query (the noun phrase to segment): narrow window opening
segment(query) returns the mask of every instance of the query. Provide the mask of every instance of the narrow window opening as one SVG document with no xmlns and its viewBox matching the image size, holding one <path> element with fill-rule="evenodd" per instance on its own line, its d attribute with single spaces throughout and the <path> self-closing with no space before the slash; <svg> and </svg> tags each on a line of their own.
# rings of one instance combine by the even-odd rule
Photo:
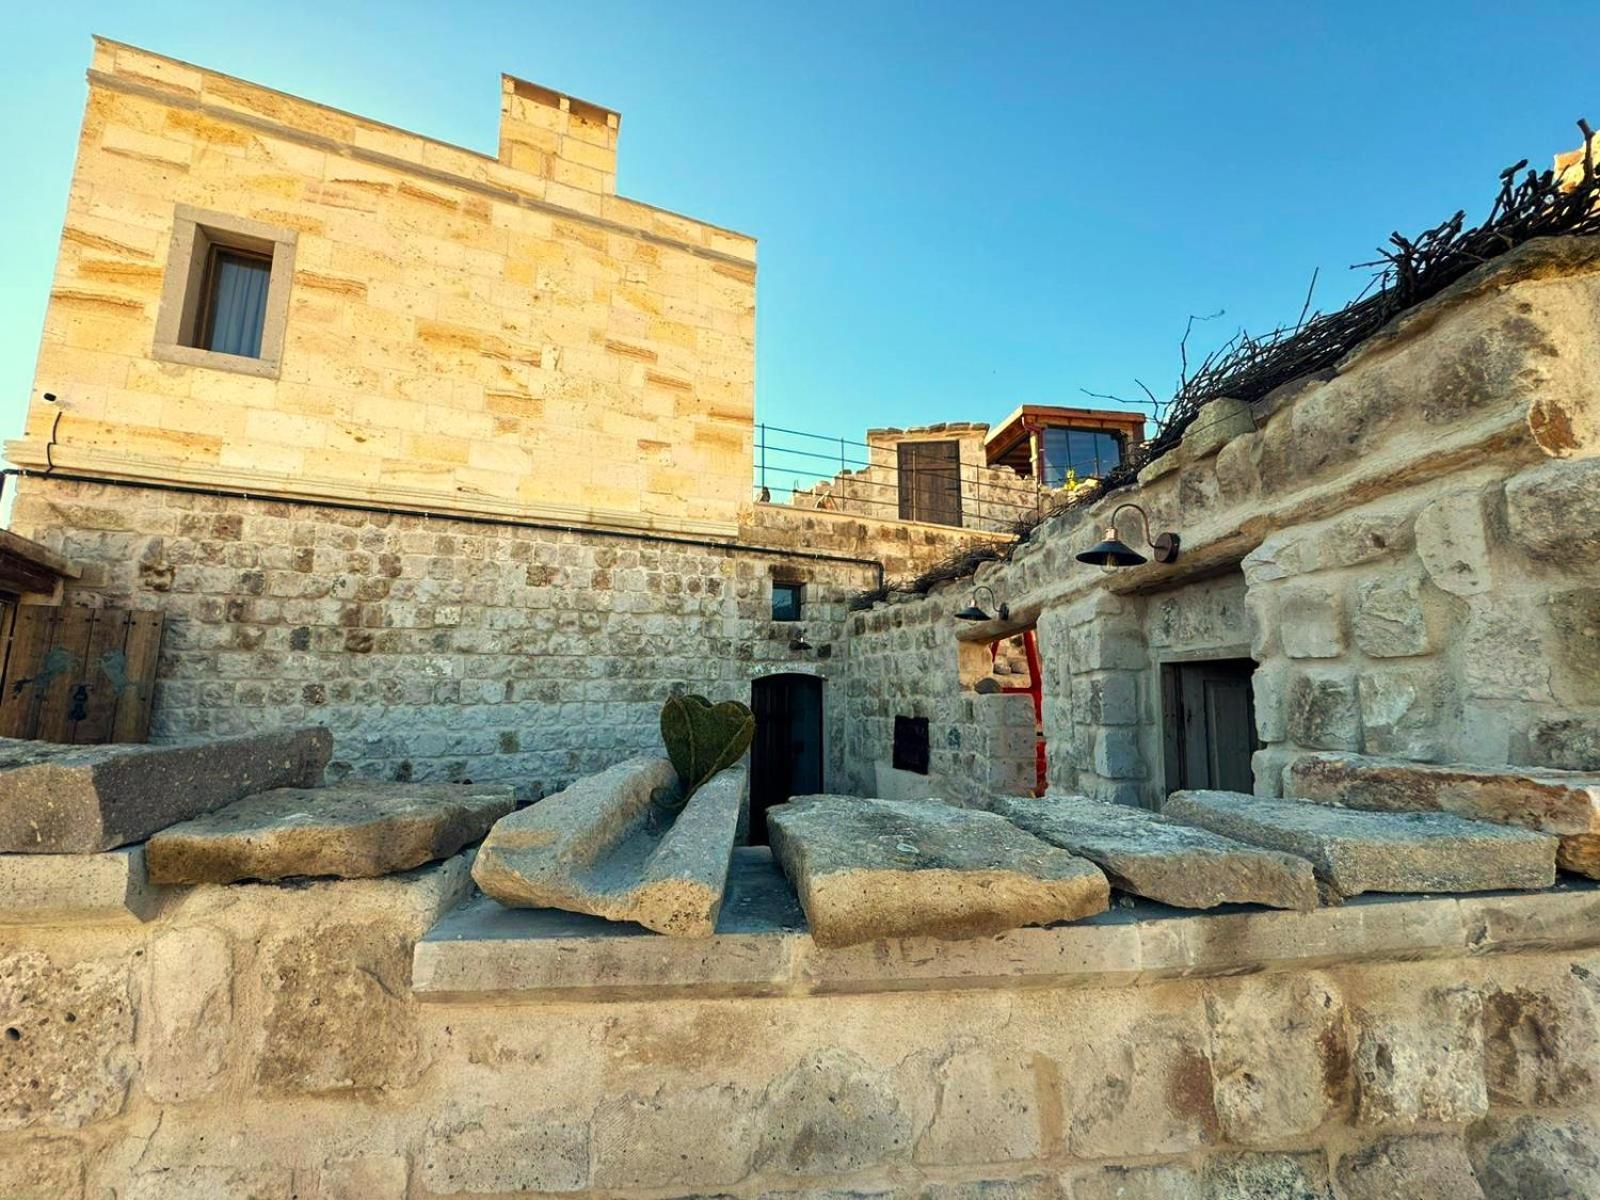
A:
<svg viewBox="0 0 1600 1200">
<path fill-rule="evenodd" d="M 802 620 L 804 592 L 804 585 L 800 583 L 774 581 L 772 585 L 772 620 L 784 622 L 797 622 Z"/>
</svg>

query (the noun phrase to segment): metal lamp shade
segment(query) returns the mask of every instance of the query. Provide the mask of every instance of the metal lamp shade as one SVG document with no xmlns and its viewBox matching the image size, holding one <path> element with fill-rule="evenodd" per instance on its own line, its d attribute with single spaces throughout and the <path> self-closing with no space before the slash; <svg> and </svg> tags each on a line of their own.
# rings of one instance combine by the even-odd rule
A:
<svg viewBox="0 0 1600 1200">
<path fill-rule="evenodd" d="M 1148 561 L 1145 557 L 1112 535 L 1112 530 L 1107 530 L 1107 537 L 1089 549 L 1076 555 L 1077 560 L 1091 565 L 1117 567 L 1140 566 Z"/>
<path fill-rule="evenodd" d="M 971 621 L 987 621 L 991 619 L 987 613 L 975 604 L 970 605 L 958 611 L 954 615 L 956 619 Z"/>
</svg>

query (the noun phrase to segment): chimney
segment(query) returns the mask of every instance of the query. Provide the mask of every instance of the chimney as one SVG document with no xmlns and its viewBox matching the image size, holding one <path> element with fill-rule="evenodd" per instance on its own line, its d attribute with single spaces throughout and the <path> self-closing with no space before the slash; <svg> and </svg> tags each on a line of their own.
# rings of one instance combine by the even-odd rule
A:
<svg viewBox="0 0 1600 1200">
<path fill-rule="evenodd" d="M 503 74 L 499 150 L 499 161 L 508 167 L 583 190 L 603 194 L 615 194 L 616 148 L 620 124 L 619 113 L 507 75 Z"/>
</svg>

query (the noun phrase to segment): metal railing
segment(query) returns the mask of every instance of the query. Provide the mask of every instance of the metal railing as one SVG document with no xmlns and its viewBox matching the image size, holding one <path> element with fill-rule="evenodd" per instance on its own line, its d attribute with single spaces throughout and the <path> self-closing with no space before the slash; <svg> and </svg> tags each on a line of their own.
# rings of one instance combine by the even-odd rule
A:
<svg viewBox="0 0 1600 1200">
<path fill-rule="evenodd" d="M 866 442 L 757 423 L 754 451 L 754 494 L 758 501 L 857 515 L 879 520 L 922 520 L 988 532 L 1009 532 L 1018 520 L 1038 514 L 1049 500 L 1037 478 L 1017 476 L 1010 468 L 958 463 L 952 469 L 918 464 L 915 474 L 922 487 L 909 497 L 903 490 L 896 443 L 874 446 Z M 929 480 L 936 492 L 942 483 L 948 503 L 927 505 Z"/>
</svg>

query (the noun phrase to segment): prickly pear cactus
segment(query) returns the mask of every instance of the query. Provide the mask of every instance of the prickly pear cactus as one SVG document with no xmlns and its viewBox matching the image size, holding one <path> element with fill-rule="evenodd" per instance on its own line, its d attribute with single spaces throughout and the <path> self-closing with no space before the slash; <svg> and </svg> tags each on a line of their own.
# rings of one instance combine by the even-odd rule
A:
<svg viewBox="0 0 1600 1200">
<path fill-rule="evenodd" d="M 749 747 L 754 734 L 755 720 L 749 707 L 737 701 L 725 701 L 714 705 L 702 695 L 686 694 L 670 696 L 662 707 L 660 723 L 662 736 L 669 758 L 678 774 L 685 799 L 716 773 L 738 761 Z"/>
</svg>

